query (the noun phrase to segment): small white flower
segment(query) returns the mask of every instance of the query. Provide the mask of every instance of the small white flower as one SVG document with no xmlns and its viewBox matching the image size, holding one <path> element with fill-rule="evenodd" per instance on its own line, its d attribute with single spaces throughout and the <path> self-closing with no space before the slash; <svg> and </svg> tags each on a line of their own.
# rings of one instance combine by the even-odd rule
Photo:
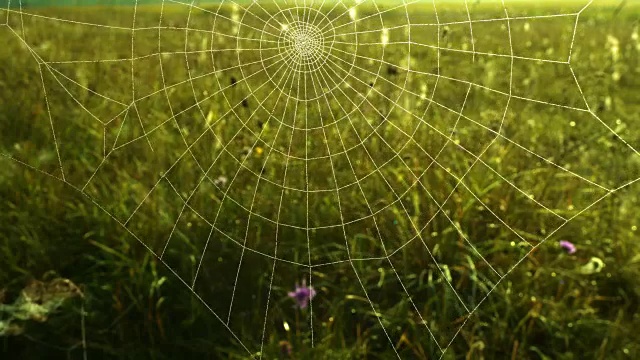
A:
<svg viewBox="0 0 640 360">
<path fill-rule="evenodd" d="M 226 177 L 222 175 L 215 179 L 214 181 L 214 185 L 221 187 L 225 187 L 228 181 L 227 177 Z"/>
</svg>

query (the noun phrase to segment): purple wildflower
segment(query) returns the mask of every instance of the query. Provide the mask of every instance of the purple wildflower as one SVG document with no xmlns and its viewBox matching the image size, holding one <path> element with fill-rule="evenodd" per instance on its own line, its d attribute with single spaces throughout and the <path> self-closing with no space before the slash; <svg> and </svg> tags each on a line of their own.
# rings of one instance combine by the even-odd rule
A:
<svg viewBox="0 0 640 360">
<path fill-rule="evenodd" d="M 294 299 L 297 303 L 298 307 L 302 309 L 306 308 L 309 302 L 316 294 L 315 290 L 311 287 L 306 287 L 306 282 L 304 279 L 300 287 L 297 283 L 295 287 L 295 291 L 288 293 L 288 296 Z"/>
<path fill-rule="evenodd" d="M 572 254 L 576 252 L 577 250 L 575 245 L 569 241 L 563 240 L 562 240 L 559 242 L 561 247 L 565 249 L 569 254 Z"/>
</svg>

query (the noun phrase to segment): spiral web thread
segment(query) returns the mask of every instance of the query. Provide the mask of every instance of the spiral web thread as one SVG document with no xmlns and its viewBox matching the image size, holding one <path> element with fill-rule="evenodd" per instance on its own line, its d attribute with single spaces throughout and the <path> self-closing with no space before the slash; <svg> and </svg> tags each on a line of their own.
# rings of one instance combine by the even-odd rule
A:
<svg viewBox="0 0 640 360">
<path fill-rule="evenodd" d="M 572 66 L 572 51 L 581 13 L 592 3 L 586 1 L 575 12 L 535 16 L 511 16 L 503 0 L 501 17 L 473 19 L 469 3 L 463 2 L 467 20 L 441 21 L 437 2 L 419 1 L 397 3 L 306 1 L 257 1 L 239 4 L 229 0 L 206 9 L 193 1 L 163 1 L 158 26 L 139 26 L 140 11 L 136 3 L 130 26 L 102 24 L 44 16 L 21 5 L 7 7 L 2 32 L 21 42 L 37 64 L 59 170 L 46 172 L 79 191 L 118 222 L 172 271 L 229 331 L 244 349 L 252 353 L 231 327 L 236 290 L 241 286 L 240 274 L 248 253 L 271 260 L 268 294 L 261 336 L 260 355 L 265 342 L 277 264 L 285 263 L 308 269 L 307 284 L 314 285 L 311 270 L 344 264 L 350 266 L 373 313 L 380 314 L 357 270 L 357 262 L 386 261 L 409 301 L 411 307 L 443 356 L 472 314 L 511 271 L 533 251 L 563 227 L 607 197 L 639 180 L 631 178 L 617 184 L 602 184 L 592 176 L 585 176 L 506 136 L 503 129 L 512 101 L 554 108 L 596 123 L 605 131 L 619 135 L 590 108 Z M 117 214 L 88 191 L 113 155 L 143 142 L 152 153 L 163 151 L 153 134 L 175 124 L 186 149 L 166 167 L 128 214 Z M 501 141 L 594 190 L 594 199 L 568 215 L 555 211 L 493 168 L 483 157 L 491 146 Z M 419 299 L 413 299 L 391 259 L 405 247 L 418 241 L 464 310 L 464 320 L 448 342 L 439 342 L 420 309 Z M 64 120 L 56 117 L 45 76 L 49 77 L 102 128 L 101 161 L 84 178 L 68 178 L 61 149 L 64 141 L 57 137 L 56 124 Z M 470 305 L 457 293 L 446 267 L 440 265 L 426 242 L 424 230 L 437 215 L 450 223 L 472 252 L 484 263 L 493 280 L 481 301 Z M 47 60 L 46 49 L 33 42 L 27 25 L 33 21 L 130 36 L 130 54 L 117 58 Z M 461 187 L 489 212 L 490 216 L 526 248 L 526 255 L 518 257 L 506 271 L 494 268 L 475 247 L 473 241 L 445 207 Z M 554 219 L 552 230 L 537 244 L 525 238 L 463 181 L 480 165 L 528 200 L 530 206 Z M 226 315 L 198 295 L 197 278 L 208 264 L 204 261 L 207 249 L 218 235 L 239 247 L 239 261 Z M 569 72 L 571 82 L 562 84 L 577 93 L 581 102 L 544 100 L 514 91 L 514 63 L 558 66 Z M 525 56 L 514 50 L 513 26 L 551 20 L 568 21 L 571 31 L 564 58 Z M 162 247 L 153 249 L 135 233 L 135 215 L 161 186 L 172 191 L 181 203 L 175 223 Z M 193 214 L 210 227 L 209 236 L 196 258 L 196 270 L 191 279 L 177 272 L 165 256 L 186 213 Z M 120 99 L 94 90 L 67 72 L 88 64 L 131 64 L 131 89 Z M 442 73 L 447 56 L 469 56 L 472 64 L 482 58 L 498 58 L 507 61 L 501 75 L 509 79 L 507 91 Z M 339 228 L 345 240 L 345 259 L 313 263 L 313 239 L 318 230 Z M 394 248 L 387 248 L 377 215 L 393 206 L 407 220 L 413 236 Z M 489 125 L 464 114 L 468 99 L 479 90 L 503 100 L 496 123 Z M 350 253 L 350 225 L 367 220 L 384 253 L 369 257 Z M 500 23 L 508 40 L 507 53 L 478 50 L 473 28 Z M 444 199 L 436 199 L 421 179 L 431 168 L 445 171 L 457 183 Z M 420 224 L 402 199 L 418 188 L 439 210 Z M 194 188 L 186 191 L 169 175 L 187 158 L 193 158 L 200 176 Z M 334 194 L 338 218 L 318 219 L 309 212 L 311 197 L 325 193 Z M 157 58 L 163 87 L 149 91 L 138 80 L 140 69 L 138 62 Z M 276 233 L 271 253 L 252 246 L 251 221 L 270 224 Z M 468 122 L 489 134 L 488 140 L 473 151 L 461 144 L 458 123 Z M 191 203 L 205 183 L 213 185 L 220 197 L 218 209 L 207 215 Z M 247 213 L 246 225 L 238 225 L 244 236 L 235 237 L 224 230 L 225 204 L 234 204 Z M 303 261 L 286 257 L 286 230 L 306 233 L 307 260 Z M 77 86 L 121 110 L 110 116 L 96 114 L 76 92 Z M 453 83 L 465 90 L 456 109 L 436 98 L 438 83 Z M 382 207 L 367 195 L 366 178 L 378 175 L 392 199 Z M 438 159 L 451 148 L 471 161 L 469 168 L 458 175 Z M 449 28 L 467 30 L 471 40 L 463 49 L 445 47 L 441 42 Z M 361 195 L 366 215 L 359 218 L 343 208 L 350 200 L 340 196 L 349 185 Z M 148 100 L 165 100 L 171 115 L 154 123 L 147 120 Z M 392 162 L 411 173 L 411 186 L 400 186 L 383 171 Z M 210 136 L 216 142 L 217 156 L 211 161 L 199 161 L 194 149 Z M 226 178 L 214 179 L 217 163 L 228 153 L 239 166 Z M 456 119 L 446 131 L 434 125 L 426 114 L 436 108 Z M 198 116 L 202 131 L 193 138 L 178 119 L 192 112 Z M 164 31 L 184 33 L 184 49 L 166 51 Z M 410 148 L 418 151 L 429 165 L 417 173 L 402 152 Z M 425 129 L 446 143 L 436 152 L 415 138 Z M 173 58 L 184 58 L 186 79 L 170 83 L 172 68 L 168 65 Z M 186 26 L 167 25 L 169 4 L 186 12 Z M 248 133 L 254 140 L 247 153 L 236 158 L 230 149 Z M 248 177 L 256 180 L 250 199 L 243 199 L 233 191 Z M 190 89 L 195 102 L 189 107 L 177 106 L 173 91 Z M 140 135 L 121 136 L 123 126 L 112 128 L 120 117 L 139 126 Z M 213 129 L 226 118 L 236 122 L 237 131 L 229 137 Z M 273 208 L 260 201 L 266 185 L 279 191 Z M 387 159 L 364 146 L 375 138 L 391 152 Z M 331 176 L 325 187 L 313 186 L 314 176 L 323 165 Z M 202 72 L 191 56 L 210 56 L 213 70 Z M 263 176 L 270 158 L 279 166 L 281 178 Z M 211 19 L 211 29 L 198 28 L 190 22 L 197 14 Z M 355 180 L 341 187 L 337 169 L 347 169 Z M 226 105 L 227 110 L 215 114 L 206 108 L 211 99 Z M 145 48 L 138 39 L 151 33 L 158 38 L 153 47 Z M 202 89 L 199 80 L 215 78 L 217 90 Z M 436 21 L 414 22 L 419 7 Z M 265 152 L 261 163 L 253 164 L 250 154 L 258 148 Z M 378 321 L 398 358 L 394 340 L 378 315 Z M 417 78 L 433 81 L 432 89 L 416 89 Z M 363 175 L 358 167 L 363 157 L 375 168 Z M 308 311 L 312 345 L 314 341 L 313 300 Z M 418 51 L 432 51 L 434 56 L 425 60 L 412 57 Z M 190 50 L 190 42 L 199 40 L 210 48 Z M 618 136 L 630 155 L 640 155 L 634 147 Z M 221 57 L 238 64 L 220 68 Z M 299 195 L 302 203 L 289 201 L 291 192 Z M 361 145 L 358 159 L 349 153 Z M 406 126 L 397 120 L 402 117 L 415 126 Z M 394 137 L 382 135 L 383 129 L 392 130 Z M 290 213 L 305 213 L 302 222 Z M 231 84 L 224 82 L 228 73 L 233 73 Z M 345 129 L 352 129 L 350 138 L 344 138 Z M 419 112 L 413 108 L 415 103 L 424 104 Z M 251 100 L 252 110 L 241 110 Z M 369 133 L 356 130 L 362 123 Z M 35 167 L 4 153 L 25 166 Z M 260 127 L 251 124 L 262 118 Z"/>
</svg>

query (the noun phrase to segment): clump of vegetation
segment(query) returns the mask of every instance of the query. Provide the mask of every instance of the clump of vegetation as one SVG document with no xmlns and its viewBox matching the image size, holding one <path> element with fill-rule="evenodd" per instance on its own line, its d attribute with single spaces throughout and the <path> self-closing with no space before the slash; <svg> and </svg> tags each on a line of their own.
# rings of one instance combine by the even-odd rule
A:
<svg viewBox="0 0 640 360">
<path fill-rule="evenodd" d="M 80 289 L 68 279 L 56 278 L 46 283 L 39 281 L 33 281 L 22 290 L 18 298 L 11 304 L 4 304 L 4 291 L 2 294 L 0 306 L 1 319 L 0 324 L 0 336 L 20 335 L 24 333 L 26 323 L 30 321 L 41 322 L 46 322 L 51 315 L 56 313 L 68 300 L 75 297 L 82 296 Z"/>
</svg>

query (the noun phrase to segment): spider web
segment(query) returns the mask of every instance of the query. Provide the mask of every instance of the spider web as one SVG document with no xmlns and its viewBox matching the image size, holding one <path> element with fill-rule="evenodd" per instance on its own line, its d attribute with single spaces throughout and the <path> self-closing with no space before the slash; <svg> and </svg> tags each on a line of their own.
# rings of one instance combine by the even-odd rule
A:
<svg viewBox="0 0 640 360">
<path fill-rule="evenodd" d="M 152 11 L 140 6 L 118 10 L 98 23 L 85 19 L 82 11 L 45 16 L 18 3 L 6 8 L 3 29 L 6 40 L 19 41 L 37 64 L 45 106 L 41 111 L 50 131 L 38 145 L 55 153 L 55 166 L 21 162 L 19 154 L 4 154 L 23 164 L 40 169 L 82 192 L 119 223 L 170 269 L 211 312 L 249 354 L 260 354 L 281 313 L 279 299 L 295 278 L 290 274 L 303 273 L 307 284 L 319 288 L 319 296 L 309 304 L 308 321 L 312 346 L 319 328 L 318 302 L 325 305 L 332 295 L 322 290 L 327 272 L 359 284 L 362 293 L 353 297 L 367 305 L 395 353 L 399 334 L 385 319 L 399 316 L 389 304 L 403 302 L 408 318 L 429 334 L 434 347 L 442 357 L 475 311 L 512 270 L 546 240 L 561 235 L 570 222 L 612 194 L 639 180 L 634 172 L 615 182 L 603 175 L 597 164 L 583 165 L 578 156 L 560 156 L 561 136 L 593 140 L 586 125 L 614 135 L 630 157 L 639 152 L 590 108 L 573 68 L 572 56 L 580 15 L 592 2 L 587 0 L 569 13 L 528 16 L 499 3 L 475 18 L 472 4 L 463 3 L 461 11 L 430 1 L 377 2 L 289 1 L 224 2 L 206 8 L 193 1 L 165 1 Z M 249 340 L 238 337 L 247 308 L 238 308 L 238 299 L 255 296 L 250 287 L 257 287 L 264 320 Z M 431 319 L 437 311 L 428 299 L 442 295 L 454 303 L 443 326 Z M 556 48 L 539 40 L 548 24 L 563 24 L 565 30 Z M 412 291 L 416 281 L 411 272 L 437 279 L 431 292 Z M 548 134 L 548 139 L 532 139 L 533 130 L 555 122 L 564 135 Z M 549 68 L 554 77 L 532 87 L 526 76 Z M 166 235 L 159 241 L 147 239 L 142 225 L 152 222 Z M 461 263 L 473 266 L 476 286 L 461 285 L 469 275 L 455 270 Z M 519 117 L 523 108 L 554 116 L 548 119 Z M 554 184 L 576 183 L 574 193 L 553 193 Z M 106 191 L 109 184 L 129 181 L 121 194 Z M 501 189 L 510 195 L 510 201 L 490 197 L 490 189 Z M 248 268 L 262 268 L 266 275 L 258 280 L 248 277 Z M 235 269 L 235 278 L 215 278 L 218 269 Z M 524 173 L 551 186 L 542 188 L 519 175 Z M 463 220 L 468 212 L 491 220 L 482 222 Z M 532 216 L 515 220 L 506 216 L 515 210 Z M 381 276 L 379 287 L 367 287 L 367 279 Z M 497 257 L 488 242 L 504 244 Z M 235 257 L 223 260 L 218 255 L 232 248 Z M 408 264 L 400 260 L 408 253 L 419 259 Z M 365 264 L 379 269 L 377 274 L 366 273 Z M 72 120 L 68 109 L 74 109 L 79 120 Z M 250 349 L 248 343 L 260 343 L 259 349 Z M 528 164 L 511 160 L 529 158 Z M 83 158 L 83 166 L 70 165 Z"/>
</svg>

